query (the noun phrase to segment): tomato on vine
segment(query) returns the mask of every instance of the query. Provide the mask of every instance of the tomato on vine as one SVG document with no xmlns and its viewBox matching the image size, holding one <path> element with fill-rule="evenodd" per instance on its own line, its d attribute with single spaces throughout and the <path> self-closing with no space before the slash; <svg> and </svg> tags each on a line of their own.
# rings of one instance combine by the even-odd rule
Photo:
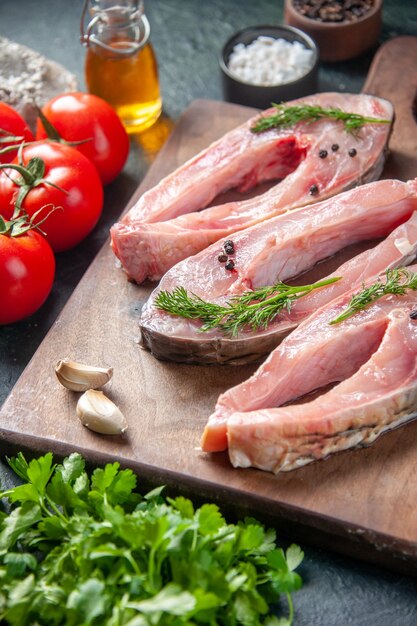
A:
<svg viewBox="0 0 417 626">
<path fill-rule="evenodd" d="M 8 150 L 0 153 L 0 163 L 8 163 L 15 157 L 19 146 L 24 141 L 33 141 L 34 137 L 25 120 L 21 117 L 19 113 L 6 103 L 0 102 L 0 150 L 13 146 L 17 147 L 13 150 Z"/>
<path fill-rule="evenodd" d="M 26 217 L 21 217 L 15 220 L 7 221 L 0 216 L 0 280 L 1 290 L 0 325 L 10 324 L 23 319 L 35 313 L 47 298 L 52 288 L 55 272 L 55 260 L 53 252 L 46 240 L 40 233 L 32 229 L 33 225 Z"/>
<path fill-rule="evenodd" d="M 0 174 L 0 205 L 3 216 L 8 220 L 12 217 L 16 209 L 25 211 L 30 218 L 46 205 L 52 205 L 60 209 L 53 212 L 43 226 L 46 238 L 55 252 L 60 252 L 72 248 L 88 235 L 96 224 L 101 214 L 103 205 L 103 189 L 96 168 L 83 154 L 73 148 L 56 142 L 40 141 L 27 146 L 20 150 L 18 157 L 9 165 L 1 166 L 3 170 Z"/>
<path fill-rule="evenodd" d="M 115 179 L 122 169 L 127 159 L 129 148 L 129 139 L 122 123 L 116 113 L 106 101 L 92 94 L 77 92 L 60 94 L 48 102 L 41 110 L 41 118 L 37 121 L 36 139 L 42 139 L 49 138 L 69 143 L 93 162 L 97 169 L 104 185 Z"/>
</svg>

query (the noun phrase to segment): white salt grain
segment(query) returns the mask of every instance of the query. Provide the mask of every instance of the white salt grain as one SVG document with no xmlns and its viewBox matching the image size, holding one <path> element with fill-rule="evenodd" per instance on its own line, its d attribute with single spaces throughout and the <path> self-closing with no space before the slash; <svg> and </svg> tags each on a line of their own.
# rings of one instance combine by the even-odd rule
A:
<svg viewBox="0 0 417 626">
<path fill-rule="evenodd" d="M 228 69 L 238 78 L 247 83 L 262 86 L 268 86 L 282 84 L 294 81 L 306 74 L 313 65 L 313 51 L 308 49 L 298 41 L 290 42 L 283 39 L 277 39 L 267 36 L 260 36 L 246 47 L 241 43 L 236 44 L 229 58 Z"/>
</svg>

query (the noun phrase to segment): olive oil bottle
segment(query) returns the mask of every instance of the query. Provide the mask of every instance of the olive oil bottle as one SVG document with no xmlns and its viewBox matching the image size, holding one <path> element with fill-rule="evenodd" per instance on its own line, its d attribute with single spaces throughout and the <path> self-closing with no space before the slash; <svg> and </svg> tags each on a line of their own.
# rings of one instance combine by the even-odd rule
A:
<svg viewBox="0 0 417 626">
<path fill-rule="evenodd" d="M 138 0 L 117 0 L 117 4 L 112 0 L 93 0 L 90 10 L 91 20 L 84 34 L 84 20 L 89 0 L 86 0 L 81 21 L 81 40 L 88 47 L 85 62 L 85 82 L 89 92 L 103 98 L 115 109 L 129 133 L 139 132 L 149 127 L 158 119 L 162 108 L 157 63 L 150 39 L 150 28 L 149 23 L 143 11 L 143 3 Z"/>
</svg>

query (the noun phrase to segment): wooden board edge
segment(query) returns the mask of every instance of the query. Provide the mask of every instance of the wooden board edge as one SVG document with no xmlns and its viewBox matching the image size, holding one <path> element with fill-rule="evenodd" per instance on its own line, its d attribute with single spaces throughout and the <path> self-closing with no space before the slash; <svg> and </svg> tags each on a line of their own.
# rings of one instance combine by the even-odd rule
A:
<svg viewBox="0 0 417 626">
<path fill-rule="evenodd" d="M 304 510 L 287 504 L 277 507 L 276 503 L 264 497 L 260 497 L 235 488 L 228 490 L 228 502 L 223 497 L 222 488 L 217 485 L 190 475 L 185 475 L 121 458 L 120 462 L 121 468 L 131 468 L 139 478 L 139 490 L 143 493 L 163 484 L 167 494 L 172 496 L 181 495 L 192 499 L 196 506 L 209 502 L 215 503 L 228 520 L 235 521 L 256 515 L 257 519 L 267 526 L 275 529 L 282 538 L 335 552 L 403 574 L 417 577 L 417 546 L 414 542 L 399 541 L 394 537 L 365 528 L 355 526 L 321 514 L 308 512 L 308 520 Z M 32 458 L 50 451 L 59 461 L 69 455 L 64 441 L 51 440 L 46 452 L 44 439 L 13 432 L 2 428 L 0 432 L 0 451 L 9 457 L 20 451 Z M 78 453 L 85 458 L 89 466 L 102 465 L 115 462 L 115 455 L 97 450 L 92 451 L 81 446 L 72 446 L 72 453 Z"/>
<path fill-rule="evenodd" d="M 373 59 L 366 79 L 360 93 L 372 93 L 372 85 L 378 76 L 381 61 L 388 55 L 392 54 L 392 49 L 403 46 L 409 48 L 410 45 L 417 49 L 417 37 L 408 35 L 404 35 L 392 38 L 383 43 L 378 49 Z"/>
</svg>

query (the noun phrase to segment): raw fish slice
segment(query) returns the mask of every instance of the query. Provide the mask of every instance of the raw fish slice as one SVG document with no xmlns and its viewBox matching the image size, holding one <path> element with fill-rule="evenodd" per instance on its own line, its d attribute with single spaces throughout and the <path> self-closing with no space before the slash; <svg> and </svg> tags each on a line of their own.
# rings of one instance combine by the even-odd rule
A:
<svg viewBox="0 0 417 626">
<path fill-rule="evenodd" d="M 237 231 L 284 212 L 329 197 L 354 186 L 377 179 L 381 175 L 391 124 L 367 124 L 355 135 L 346 132 L 341 122 L 325 119 L 311 123 L 302 121 L 292 128 L 255 134 L 250 129 L 257 117 L 232 131 L 164 179 L 152 189 L 146 192 L 120 222 L 111 228 L 112 247 L 130 278 L 139 283 L 146 279 L 157 280 L 177 262 L 203 249 L 212 243 Z M 311 96 L 288 104 L 306 103 L 327 108 L 337 108 L 369 117 L 393 120 L 393 109 L 391 103 L 373 96 L 328 93 Z M 252 199 L 228 203 L 198 212 L 222 192 L 234 188 L 245 191 L 265 180 L 285 179 L 265 193 Z M 320 159 L 319 151 L 326 148 L 328 156 Z M 355 156 L 348 156 L 351 149 L 356 151 Z M 339 150 L 333 151 L 332 145 L 337 145 Z M 314 185 L 317 193 L 311 193 Z"/>
<path fill-rule="evenodd" d="M 217 330 L 202 333 L 200 322 L 176 317 L 158 309 L 152 304 L 160 290 L 172 291 L 180 286 L 208 301 L 223 303 L 230 296 L 292 278 L 311 268 L 314 264 L 352 243 L 384 236 L 409 217 L 417 207 L 417 181 L 402 182 L 385 180 L 369 184 L 349 191 L 336 197 L 269 220 L 234 235 L 235 251 L 235 270 L 231 273 L 217 260 L 222 241 L 179 263 L 166 274 L 144 308 L 140 322 L 143 345 L 159 358 L 187 362 L 209 363 L 220 362 L 248 362 L 256 360 L 274 348 L 279 342 L 312 308 L 305 310 L 297 319 L 297 307 L 293 317 L 282 312 L 266 331 L 242 330 L 237 338 L 229 338 Z M 394 263 L 403 261 L 415 244 L 415 222 L 411 222 L 409 226 L 385 245 L 390 260 L 384 261 L 385 254 L 375 254 L 377 264 L 372 275 Z M 348 266 L 345 286 L 332 286 L 326 299 L 326 289 L 321 290 L 312 306 L 322 304 L 342 291 L 349 289 L 356 280 L 361 280 L 361 265 Z M 361 262 L 366 272 L 367 255 Z"/>
<path fill-rule="evenodd" d="M 287 359 L 285 343 L 279 346 L 251 378 L 223 393 L 218 399 L 214 413 L 210 416 L 202 437 L 202 448 L 210 453 L 227 449 L 226 424 L 231 414 L 235 412 L 251 411 L 259 408 L 261 399 L 265 406 L 277 406 L 313 391 L 315 387 L 311 387 L 311 376 L 305 376 L 294 360 Z M 282 338 L 286 335 L 290 319 L 294 328 L 320 308 L 348 291 L 357 289 L 365 282 L 373 281 L 387 269 L 404 266 L 414 261 L 417 255 L 417 213 L 413 214 L 407 222 L 396 229 L 384 240 L 374 247 L 350 259 L 329 276 L 342 276 L 343 280 L 310 294 L 294 303 L 290 313 L 281 315 L 277 321 L 270 326 L 270 332 L 278 332 L 282 327 Z M 282 352 L 286 361 L 286 373 L 275 386 L 271 386 L 269 377 L 276 368 Z M 338 371 L 336 380 L 344 377 L 339 373 L 344 361 L 344 346 L 340 345 L 341 363 L 334 363 L 334 371 Z M 314 355 L 315 345 L 311 343 L 311 354 Z M 295 342 L 297 336 L 294 332 L 292 336 Z M 348 368 L 352 358 L 345 364 Z M 354 363 L 352 372 L 358 368 Z M 345 337 L 350 341 L 348 332 Z"/>
<path fill-rule="evenodd" d="M 417 214 L 413 212 L 409 220 L 392 231 L 385 239 L 375 246 L 353 257 L 328 276 L 328 278 L 339 276 L 343 276 L 343 280 L 332 284 L 322 290 L 314 291 L 310 294 L 295 302 L 288 316 L 291 320 L 298 323 L 321 307 L 356 285 L 359 285 L 371 277 L 382 273 L 388 269 L 408 265 L 415 260 L 417 253 Z"/>
<path fill-rule="evenodd" d="M 327 323 L 342 311 L 350 298 L 346 296 L 340 298 L 301 325 L 279 348 L 280 355 L 271 354 L 268 377 L 271 386 L 283 389 L 285 379 L 291 382 L 292 394 L 301 395 L 305 389 L 304 379 L 309 377 L 312 389 L 348 376 L 329 391 L 306 403 L 270 408 L 285 401 L 289 394 L 280 392 L 259 395 L 257 410 L 232 413 L 227 422 L 227 432 L 230 460 L 235 467 L 254 467 L 275 472 L 291 470 L 340 450 L 372 443 L 380 434 L 414 418 L 417 410 L 417 321 L 410 318 L 410 312 L 416 308 L 416 294 L 411 292 L 405 296 L 386 296 L 361 312 L 337 325 L 331 326 Z M 358 370 L 352 374 L 353 365 L 349 365 L 352 355 L 354 362 L 363 361 Z M 373 350 L 381 334 L 379 346 Z M 412 266 L 409 270 L 416 271 L 417 266 Z M 292 377 L 297 369 L 296 381 Z M 316 347 L 312 354 L 311 343 Z M 301 382 L 297 390 L 297 381 Z"/>
</svg>

